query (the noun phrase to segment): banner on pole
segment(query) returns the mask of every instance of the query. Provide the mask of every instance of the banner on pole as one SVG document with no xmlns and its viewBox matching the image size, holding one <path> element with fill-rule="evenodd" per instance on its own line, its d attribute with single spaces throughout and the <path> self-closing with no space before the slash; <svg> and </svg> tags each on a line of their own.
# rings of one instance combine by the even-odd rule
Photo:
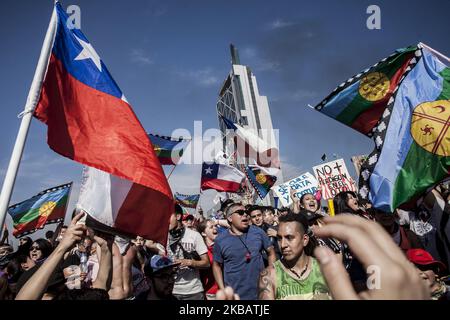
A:
<svg viewBox="0 0 450 320">
<path fill-rule="evenodd" d="M 338 159 L 333 161 L 313 167 L 314 173 L 321 188 L 322 192 L 322 197 L 326 200 L 334 198 L 339 192 L 346 191 L 351 191 L 356 192 L 356 187 L 354 181 L 348 172 L 345 163 L 343 159 Z"/>
<path fill-rule="evenodd" d="M 318 182 L 314 176 L 308 172 L 301 175 L 282 184 L 272 187 L 272 189 L 278 197 L 281 202 L 282 206 L 287 207 L 293 202 L 290 196 L 290 189 L 294 190 L 297 197 L 300 198 L 303 194 L 310 193 L 315 194 L 318 189 Z"/>
</svg>

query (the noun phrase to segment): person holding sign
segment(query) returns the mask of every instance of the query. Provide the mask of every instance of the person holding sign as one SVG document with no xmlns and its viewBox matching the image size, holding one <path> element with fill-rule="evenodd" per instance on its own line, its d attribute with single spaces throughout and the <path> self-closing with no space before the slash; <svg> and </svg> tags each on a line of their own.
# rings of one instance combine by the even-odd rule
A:
<svg viewBox="0 0 450 320">
<path fill-rule="evenodd" d="M 308 212 L 317 214 L 321 216 L 328 216 L 323 211 L 318 200 L 315 195 L 311 193 L 307 193 L 303 194 L 300 198 L 298 198 L 295 190 L 291 188 L 290 193 L 290 195 L 293 203 L 292 206 L 292 211 L 295 213 L 300 213 L 301 210 L 304 210 Z"/>
</svg>

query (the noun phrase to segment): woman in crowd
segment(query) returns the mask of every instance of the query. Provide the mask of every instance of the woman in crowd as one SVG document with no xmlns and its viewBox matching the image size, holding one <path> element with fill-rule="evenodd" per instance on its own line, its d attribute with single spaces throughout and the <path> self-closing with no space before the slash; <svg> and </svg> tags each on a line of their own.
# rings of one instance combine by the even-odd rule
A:
<svg viewBox="0 0 450 320">
<path fill-rule="evenodd" d="M 208 219 L 203 221 L 197 226 L 197 230 L 202 236 L 208 249 L 208 255 L 210 263 L 212 266 L 213 258 L 213 251 L 214 241 L 218 233 L 217 228 L 213 220 Z M 200 274 L 206 295 L 207 300 L 214 300 L 218 287 L 213 275 L 211 267 L 206 270 L 201 270 Z"/>
<path fill-rule="evenodd" d="M 351 191 L 344 191 L 339 193 L 335 196 L 333 200 L 335 213 L 336 215 L 344 213 L 353 214 L 360 216 L 366 219 L 374 221 L 375 220 L 371 213 L 368 212 L 359 204 L 358 199 L 355 193 Z"/>
<path fill-rule="evenodd" d="M 41 263 L 52 253 L 53 249 L 51 244 L 45 239 L 36 239 L 32 244 L 30 248 L 29 255 L 30 258 L 37 264 Z"/>
</svg>

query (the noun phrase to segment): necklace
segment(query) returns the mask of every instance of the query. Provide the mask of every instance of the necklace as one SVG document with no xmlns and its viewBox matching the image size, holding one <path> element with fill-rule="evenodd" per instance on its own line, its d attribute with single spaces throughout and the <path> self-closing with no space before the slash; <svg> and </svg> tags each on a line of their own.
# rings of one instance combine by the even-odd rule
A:
<svg viewBox="0 0 450 320">
<path fill-rule="evenodd" d="M 245 235 L 245 240 L 242 240 L 241 235 L 238 235 L 233 232 L 230 229 L 230 232 L 238 238 L 245 248 L 246 252 L 247 251 L 245 255 L 245 262 L 248 263 L 251 261 L 251 252 L 247 245 L 246 245 L 248 233 L 248 231 Z"/>
<path fill-rule="evenodd" d="M 301 278 L 305 273 L 307 271 L 309 262 L 309 257 L 308 259 L 305 266 L 301 272 L 300 271 L 300 275 L 293 269 L 295 268 L 290 268 L 289 270 L 294 274 L 300 279 L 301 279 Z"/>
</svg>

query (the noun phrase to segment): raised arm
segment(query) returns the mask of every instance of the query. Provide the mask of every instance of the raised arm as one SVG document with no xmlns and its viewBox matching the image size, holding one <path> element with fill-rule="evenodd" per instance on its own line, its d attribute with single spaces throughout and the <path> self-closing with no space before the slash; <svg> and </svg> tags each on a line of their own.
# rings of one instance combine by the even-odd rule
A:
<svg viewBox="0 0 450 320">
<path fill-rule="evenodd" d="M 290 189 L 290 196 L 293 202 L 291 206 L 294 213 L 299 213 L 301 209 L 300 204 L 300 199 L 297 197 L 294 189 Z"/>
<path fill-rule="evenodd" d="M 100 254 L 99 270 L 97 276 L 93 284 L 93 288 L 103 289 L 107 291 L 111 288 L 112 274 L 112 247 L 113 239 L 106 239 L 97 235 L 94 238 L 98 245 L 98 249 L 100 249 L 101 255 Z"/>
<path fill-rule="evenodd" d="M 76 224 L 85 213 L 81 213 L 74 217 L 63 238 L 57 247 L 28 281 L 24 285 L 16 296 L 16 300 L 36 300 L 41 299 L 46 289 L 49 280 L 58 264 L 62 260 L 65 253 L 72 247 L 75 242 L 80 241 L 85 233 L 86 229 L 85 225 L 80 224 Z"/>
</svg>

